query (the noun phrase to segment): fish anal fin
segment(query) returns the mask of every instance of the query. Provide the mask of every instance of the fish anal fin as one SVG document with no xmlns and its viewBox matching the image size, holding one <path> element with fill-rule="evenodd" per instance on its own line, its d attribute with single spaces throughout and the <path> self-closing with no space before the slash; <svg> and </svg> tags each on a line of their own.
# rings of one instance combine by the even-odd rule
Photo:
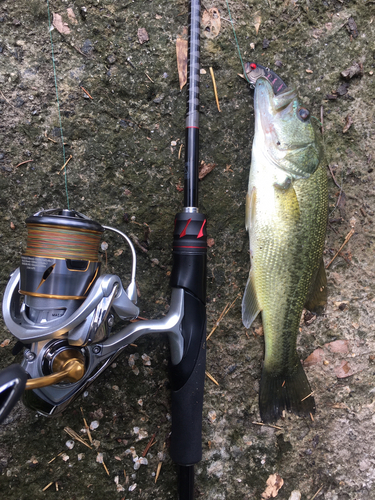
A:
<svg viewBox="0 0 375 500">
<path fill-rule="evenodd" d="M 258 301 L 255 289 L 254 274 L 251 268 L 249 275 L 244 294 L 242 302 L 242 321 L 245 327 L 249 328 L 261 310 Z"/>
<path fill-rule="evenodd" d="M 266 423 L 274 422 L 283 415 L 283 411 L 286 410 L 301 416 L 308 416 L 315 413 L 315 401 L 311 393 L 311 389 L 305 373 L 299 359 L 298 364 L 292 373 L 283 373 L 275 375 L 264 366 L 261 377 L 259 397 L 259 405 L 261 420 Z"/>
<path fill-rule="evenodd" d="M 322 313 L 327 302 L 327 280 L 325 268 L 324 263 L 322 258 L 315 277 L 312 283 L 305 303 L 305 308 L 309 310 L 318 314 Z"/>
</svg>

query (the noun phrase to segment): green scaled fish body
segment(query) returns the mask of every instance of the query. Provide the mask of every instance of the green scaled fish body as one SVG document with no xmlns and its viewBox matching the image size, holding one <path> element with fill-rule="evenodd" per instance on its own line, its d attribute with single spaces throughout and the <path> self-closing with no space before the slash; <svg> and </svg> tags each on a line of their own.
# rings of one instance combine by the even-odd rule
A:
<svg viewBox="0 0 375 500">
<path fill-rule="evenodd" d="M 255 112 L 255 132 L 252 151 L 252 158 L 246 207 L 246 225 L 250 239 L 250 256 L 251 268 L 242 303 L 242 315 L 244 326 L 248 329 L 261 311 L 265 343 L 265 356 L 260 387 L 259 401 L 262 420 L 268 422 L 276 420 L 285 409 L 300 414 L 314 413 L 315 404 L 309 384 L 296 351 L 296 340 L 303 307 L 313 311 L 324 305 L 326 300 L 326 278 L 322 257 L 327 221 L 328 200 L 326 171 L 322 164 L 322 149 L 319 136 L 310 119 L 309 112 L 300 105 L 295 89 L 288 88 L 275 96 L 271 84 L 261 76 L 255 84 L 254 108 Z"/>
</svg>

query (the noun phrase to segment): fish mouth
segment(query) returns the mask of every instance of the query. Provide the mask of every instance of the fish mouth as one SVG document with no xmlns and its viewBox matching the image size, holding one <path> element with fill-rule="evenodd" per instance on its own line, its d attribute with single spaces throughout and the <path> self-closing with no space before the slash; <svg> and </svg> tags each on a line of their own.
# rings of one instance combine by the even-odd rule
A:
<svg viewBox="0 0 375 500">
<path fill-rule="evenodd" d="M 271 84 L 264 76 L 260 76 L 257 80 L 255 86 L 255 107 L 259 109 L 268 109 L 273 114 L 283 110 L 292 103 L 297 96 L 296 88 L 292 87 L 286 87 L 279 93 L 275 94 Z"/>
</svg>

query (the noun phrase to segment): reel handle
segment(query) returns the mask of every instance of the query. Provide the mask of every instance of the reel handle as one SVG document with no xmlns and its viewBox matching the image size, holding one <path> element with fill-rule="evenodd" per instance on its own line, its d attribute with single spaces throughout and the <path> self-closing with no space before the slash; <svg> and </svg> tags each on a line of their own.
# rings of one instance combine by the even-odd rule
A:
<svg viewBox="0 0 375 500">
<path fill-rule="evenodd" d="M 206 260 L 207 249 L 206 218 L 203 214 L 185 212 L 176 215 L 175 223 L 173 256 L 174 260 L 171 278 L 171 284 L 173 288 L 179 288 L 183 290 L 183 297 L 184 311 L 181 326 L 181 332 L 183 339 L 183 351 L 178 363 L 171 363 L 170 372 L 172 391 L 172 427 L 170 453 L 173 461 L 181 466 L 188 467 L 200 461 L 202 457 L 202 415 L 206 354 L 206 312 L 205 308 L 206 292 Z"/>
<path fill-rule="evenodd" d="M 4 421 L 21 396 L 25 389 L 27 378 L 28 376 L 25 370 L 18 364 L 14 364 L 9 366 L 0 372 L 0 424 Z"/>
</svg>

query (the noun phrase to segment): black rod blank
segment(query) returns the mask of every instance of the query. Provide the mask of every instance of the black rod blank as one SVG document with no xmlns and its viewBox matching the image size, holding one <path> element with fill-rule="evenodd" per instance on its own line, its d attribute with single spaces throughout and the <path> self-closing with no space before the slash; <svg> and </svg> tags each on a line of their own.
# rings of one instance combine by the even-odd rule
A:
<svg viewBox="0 0 375 500">
<path fill-rule="evenodd" d="M 199 95 L 200 73 L 200 0 L 190 0 L 189 25 L 188 52 L 187 83 L 187 104 L 186 121 L 185 144 L 185 165 L 184 188 L 184 207 L 198 207 L 198 174 L 199 152 Z"/>
</svg>

